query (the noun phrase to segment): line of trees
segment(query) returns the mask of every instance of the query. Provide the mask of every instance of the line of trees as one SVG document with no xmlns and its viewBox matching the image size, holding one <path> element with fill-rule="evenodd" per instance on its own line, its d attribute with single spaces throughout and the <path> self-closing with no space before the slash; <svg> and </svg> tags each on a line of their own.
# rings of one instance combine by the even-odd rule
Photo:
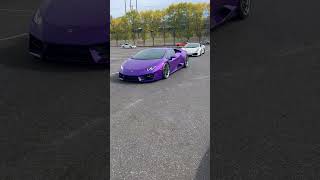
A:
<svg viewBox="0 0 320 180">
<path fill-rule="evenodd" d="M 162 10 L 149 10 L 138 12 L 134 10 L 128 12 L 123 16 L 115 18 L 111 17 L 110 30 L 112 40 L 115 40 L 117 45 L 119 40 L 132 40 L 135 44 L 138 39 L 142 39 L 145 46 L 146 39 L 151 37 L 154 46 L 154 40 L 157 35 L 161 35 L 165 45 L 167 35 L 170 34 L 173 39 L 173 43 L 176 44 L 176 38 L 183 38 L 188 40 L 192 37 L 196 36 L 200 42 L 204 34 L 209 31 L 210 25 L 209 26 L 210 18 L 209 14 L 210 10 L 210 6 L 209 3 L 177 3 L 171 5 L 167 8 Z"/>
</svg>

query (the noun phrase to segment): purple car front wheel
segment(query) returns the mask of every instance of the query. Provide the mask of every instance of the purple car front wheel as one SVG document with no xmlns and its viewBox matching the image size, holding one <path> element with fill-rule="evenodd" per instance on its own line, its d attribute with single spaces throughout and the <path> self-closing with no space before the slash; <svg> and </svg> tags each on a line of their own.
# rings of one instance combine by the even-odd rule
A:
<svg viewBox="0 0 320 180">
<path fill-rule="evenodd" d="M 187 55 L 184 65 L 185 68 L 189 67 L 189 59 Z"/>
<path fill-rule="evenodd" d="M 239 11 L 240 18 L 244 19 L 245 18 L 248 16 L 249 16 L 250 12 L 251 0 L 240 0 L 240 10 L 239 8 L 240 13 Z"/>
<path fill-rule="evenodd" d="M 170 76 L 170 69 L 168 64 L 167 63 L 164 65 L 163 72 L 163 78 L 166 79 Z"/>
</svg>

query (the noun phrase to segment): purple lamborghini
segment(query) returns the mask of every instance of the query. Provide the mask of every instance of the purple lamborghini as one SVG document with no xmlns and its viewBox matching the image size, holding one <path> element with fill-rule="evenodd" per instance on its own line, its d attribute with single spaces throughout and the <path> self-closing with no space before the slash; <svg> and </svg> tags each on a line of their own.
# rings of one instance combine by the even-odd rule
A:
<svg viewBox="0 0 320 180">
<path fill-rule="evenodd" d="M 139 52 L 135 55 L 130 58 L 123 63 L 119 72 L 119 77 L 121 80 L 141 82 L 149 82 L 158 80 L 163 79 L 167 79 L 171 74 L 180 69 L 184 67 L 188 67 L 189 65 L 188 57 L 185 51 L 183 50 L 171 48 L 149 48 L 151 49 L 146 49 Z"/>
<path fill-rule="evenodd" d="M 211 18 L 211 28 L 215 27 L 216 26 L 233 17 L 239 17 L 242 19 L 246 18 L 250 14 L 251 0 L 212 0 L 213 6 L 212 10 L 213 18 Z"/>
<path fill-rule="evenodd" d="M 108 25 L 107 10 L 108 8 L 106 0 L 44 0 L 33 16 L 30 27 L 29 50 L 30 54 L 36 57 L 47 60 L 60 60 L 81 62 L 90 63 L 108 63 L 107 56 L 109 49 L 108 33 L 107 30 Z"/>
</svg>

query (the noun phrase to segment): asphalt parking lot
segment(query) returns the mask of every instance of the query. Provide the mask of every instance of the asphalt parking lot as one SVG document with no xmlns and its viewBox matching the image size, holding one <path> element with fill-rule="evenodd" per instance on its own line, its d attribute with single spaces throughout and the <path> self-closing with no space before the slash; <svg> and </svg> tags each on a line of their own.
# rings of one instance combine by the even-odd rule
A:
<svg viewBox="0 0 320 180">
<path fill-rule="evenodd" d="M 70 64 L 37 62 L 27 52 L 28 44 L 28 27 L 32 13 L 37 7 L 40 0 L 23 1 L 13 0 L 0 1 L 0 123 L 0 179 L 78 179 L 105 179 L 107 172 L 106 167 L 107 155 L 106 148 L 108 144 L 106 128 L 109 123 L 106 118 L 108 106 L 107 99 L 109 93 L 108 73 L 104 67 L 95 67 Z"/>
<path fill-rule="evenodd" d="M 312 0 L 305 4 L 298 0 L 282 1 L 259 0 L 253 2 L 251 17 L 243 21 L 232 21 L 217 29 L 212 33 L 217 46 L 212 50 L 214 60 L 213 69 L 215 77 L 214 82 L 213 103 L 214 111 L 212 124 L 213 138 L 212 145 L 214 152 L 213 157 L 214 169 L 212 176 L 217 179 L 319 179 L 320 175 L 320 137 L 319 133 L 320 105 L 319 87 L 320 73 L 320 22 L 315 18 L 320 16 L 318 9 L 320 1 Z"/>
<path fill-rule="evenodd" d="M 210 47 L 206 48 L 206 54 L 200 57 L 194 57 L 190 58 L 190 67 L 176 72 L 167 79 L 145 84 L 123 82 L 118 79 L 117 73 L 123 61 L 143 48 L 131 49 L 122 49 L 118 47 L 111 47 L 110 84 L 110 90 L 111 96 L 110 101 L 111 105 L 110 112 L 110 155 L 111 179 L 137 179 L 141 180 L 166 179 L 209 179 L 209 155 L 210 129 L 210 54 Z"/>
</svg>

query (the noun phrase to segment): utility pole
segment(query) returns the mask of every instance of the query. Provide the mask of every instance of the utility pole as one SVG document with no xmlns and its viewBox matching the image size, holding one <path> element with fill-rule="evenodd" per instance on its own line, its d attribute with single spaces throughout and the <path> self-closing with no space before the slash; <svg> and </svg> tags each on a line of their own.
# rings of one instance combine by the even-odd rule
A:
<svg viewBox="0 0 320 180">
<path fill-rule="evenodd" d="M 139 0 L 136 0 L 136 11 L 138 11 L 138 7 L 137 2 Z"/>
<path fill-rule="evenodd" d="M 130 0 L 130 11 L 132 11 L 132 0 Z"/>
<path fill-rule="evenodd" d="M 125 15 L 127 11 L 126 8 L 126 1 L 128 0 L 124 0 L 125 6 Z"/>
</svg>

